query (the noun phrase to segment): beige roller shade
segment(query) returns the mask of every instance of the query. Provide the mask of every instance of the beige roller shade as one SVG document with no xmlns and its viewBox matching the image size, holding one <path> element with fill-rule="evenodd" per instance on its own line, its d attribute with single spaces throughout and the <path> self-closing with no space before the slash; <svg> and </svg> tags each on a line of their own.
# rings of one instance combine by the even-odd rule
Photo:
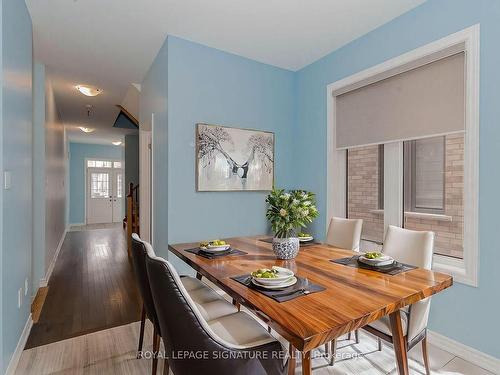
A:
<svg viewBox="0 0 500 375">
<path fill-rule="evenodd" d="M 465 53 L 461 52 L 441 59 L 336 96 L 335 114 L 336 118 L 336 146 L 340 149 L 356 146 L 384 143 L 399 140 L 405 140 L 463 131 L 465 126 Z"/>
</svg>

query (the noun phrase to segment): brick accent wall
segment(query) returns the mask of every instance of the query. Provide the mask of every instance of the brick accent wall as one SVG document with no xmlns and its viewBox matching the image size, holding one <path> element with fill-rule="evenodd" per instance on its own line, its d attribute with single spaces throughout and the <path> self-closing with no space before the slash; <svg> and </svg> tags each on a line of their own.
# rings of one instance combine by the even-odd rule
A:
<svg viewBox="0 0 500 375">
<path fill-rule="evenodd" d="M 422 218 L 405 217 L 405 227 L 409 229 L 420 230 L 429 230 L 435 232 L 435 253 L 459 258 L 463 258 L 463 218 L 464 214 L 463 203 L 464 152 L 464 134 L 454 134 L 446 136 L 445 141 L 445 211 L 444 215 L 451 217 L 451 221 L 445 221 L 432 219 Z"/>
<path fill-rule="evenodd" d="M 366 146 L 349 149 L 347 158 L 348 162 L 347 169 L 348 169 L 347 188 L 348 195 L 347 204 L 347 218 L 363 219 L 363 227 L 362 238 L 368 240 L 377 241 L 382 242 L 384 231 L 383 212 L 376 213 L 372 211 L 378 210 L 379 168 L 379 150 L 378 146 Z"/>
</svg>

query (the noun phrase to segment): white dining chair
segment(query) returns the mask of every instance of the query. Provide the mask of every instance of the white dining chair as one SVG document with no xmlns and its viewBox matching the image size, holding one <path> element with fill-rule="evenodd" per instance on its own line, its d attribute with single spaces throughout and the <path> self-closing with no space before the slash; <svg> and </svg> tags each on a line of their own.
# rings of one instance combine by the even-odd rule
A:
<svg viewBox="0 0 500 375">
<path fill-rule="evenodd" d="M 405 229 L 394 226 L 389 226 L 386 233 L 383 248 L 383 253 L 392 257 L 398 261 L 404 263 L 430 270 L 432 266 L 434 239 L 434 233 L 430 231 L 417 231 Z M 424 363 L 427 375 L 430 375 L 426 337 L 426 331 L 429 314 L 431 298 L 430 297 L 413 304 L 401 311 L 401 316 L 403 331 L 405 335 L 406 350 L 408 351 L 421 341 L 422 349 Z M 378 337 L 379 350 L 382 350 L 382 344 L 381 339 L 386 341 L 392 343 L 392 333 L 388 315 L 362 328 Z"/>
<path fill-rule="evenodd" d="M 326 242 L 327 244 L 338 248 L 356 251 L 359 251 L 360 245 L 363 221 L 362 219 L 351 219 L 336 217 L 331 218 L 328 230 Z M 359 335 L 357 329 L 355 332 L 355 342 L 359 344 Z M 335 350 L 336 341 L 331 342 L 332 350 L 333 354 Z M 325 352 L 329 355 L 329 345 L 325 343 Z M 334 356 L 332 355 L 331 365 L 333 365 L 334 360 Z M 348 335 L 348 340 L 351 340 L 351 332 Z"/>
<path fill-rule="evenodd" d="M 359 251 L 363 221 L 362 219 L 349 219 L 336 217 L 332 217 L 328 229 L 326 242 L 327 244 L 338 248 Z"/>
</svg>

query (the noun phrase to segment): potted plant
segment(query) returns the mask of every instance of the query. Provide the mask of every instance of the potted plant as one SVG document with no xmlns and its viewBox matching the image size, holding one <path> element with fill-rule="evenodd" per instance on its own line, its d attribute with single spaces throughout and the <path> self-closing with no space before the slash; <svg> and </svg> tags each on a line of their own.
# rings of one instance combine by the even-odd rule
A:
<svg viewBox="0 0 500 375">
<path fill-rule="evenodd" d="M 270 222 L 274 236 L 272 246 L 275 253 L 278 259 L 292 259 L 297 256 L 299 249 L 299 240 L 296 236 L 296 231 L 310 223 L 317 217 L 319 213 L 315 205 L 315 196 L 313 193 L 300 190 L 293 190 L 286 192 L 282 189 L 273 189 L 266 199 L 268 206 L 266 217 Z"/>
</svg>

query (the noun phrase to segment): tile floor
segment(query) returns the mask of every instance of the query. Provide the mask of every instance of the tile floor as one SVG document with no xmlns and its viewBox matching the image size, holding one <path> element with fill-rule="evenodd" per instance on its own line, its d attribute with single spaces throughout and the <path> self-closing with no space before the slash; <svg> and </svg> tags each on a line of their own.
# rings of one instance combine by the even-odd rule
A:
<svg viewBox="0 0 500 375">
<path fill-rule="evenodd" d="M 76 374 L 81 375 L 104 374 L 150 374 L 150 360 L 144 359 L 136 359 L 136 346 L 138 341 L 139 323 L 134 323 L 26 350 L 22 354 L 17 370 L 15 374 L 20 375 Z M 353 341 L 339 339 L 337 363 L 332 367 L 327 365 L 322 351 L 317 350 L 315 354 L 316 358 L 313 362 L 313 374 L 318 375 L 360 375 L 397 374 L 391 348 L 385 344 L 382 352 L 377 351 L 376 340 L 367 334 L 360 332 L 360 344 L 355 345 Z M 493 375 L 487 371 L 430 344 L 429 348 L 432 373 L 442 375 Z M 416 346 L 410 353 L 410 374 L 419 375 L 425 373 L 422 363 L 420 347 Z M 149 323 L 145 339 L 145 350 L 150 350 L 152 328 Z M 300 374 L 300 360 L 295 374 Z M 160 364 L 158 373 L 163 370 L 164 365 Z"/>
</svg>

